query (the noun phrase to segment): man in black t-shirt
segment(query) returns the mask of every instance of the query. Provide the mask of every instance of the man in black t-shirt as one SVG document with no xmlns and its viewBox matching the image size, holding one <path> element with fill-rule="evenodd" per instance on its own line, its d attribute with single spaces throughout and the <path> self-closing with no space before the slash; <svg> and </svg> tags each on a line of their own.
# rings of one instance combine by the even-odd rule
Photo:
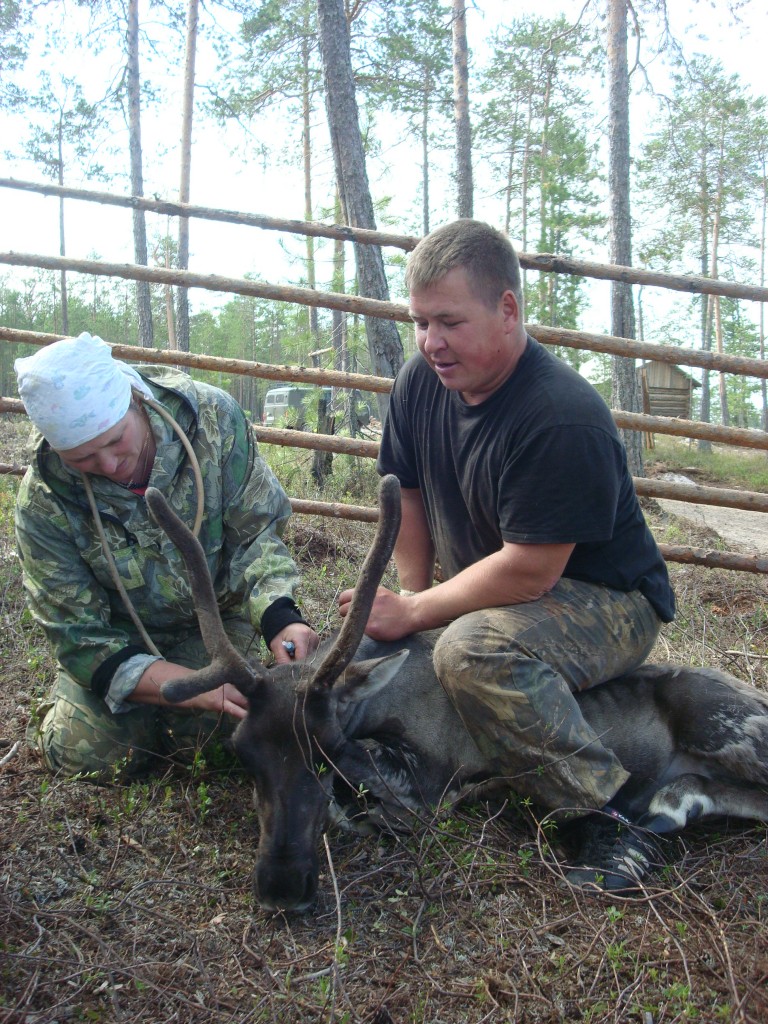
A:
<svg viewBox="0 0 768 1024">
<path fill-rule="evenodd" d="M 475 741 L 493 766 L 519 792 L 573 824 L 581 848 L 569 881 L 621 891 L 635 888 L 649 868 L 654 847 L 620 812 L 627 773 L 582 717 L 572 694 L 636 668 L 650 653 L 661 624 L 674 616 L 674 599 L 664 562 L 640 510 L 622 445 L 608 407 L 590 384 L 525 333 L 519 263 L 508 238 L 484 223 L 462 219 L 430 233 L 411 254 L 406 277 L 419 351 L 397 376 L 385 425 L 378 465 L 379 473 L 395 473 L 401 484 L 403 519 L 394 554 L 402 592 L 380 588 L 365 632 L 376 639 L 394 640 L 418 631 L 445 626 L 433 655 L 437 674 Z M 347 613 L 351 591 L 340 596 L 340 613 Z M 434 585 L 436 560 L 445 581 Z"/>
</svg>

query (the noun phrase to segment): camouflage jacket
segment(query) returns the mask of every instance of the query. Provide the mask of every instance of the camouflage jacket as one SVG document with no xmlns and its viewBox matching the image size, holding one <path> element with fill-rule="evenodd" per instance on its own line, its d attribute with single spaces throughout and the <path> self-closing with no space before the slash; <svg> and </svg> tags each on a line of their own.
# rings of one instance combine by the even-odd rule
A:
<svg viewBox="0 0 768 1024">
<path fill-rule="evenodd" d="M 256 439 L 240 407 L 228 394 L 169 367 L 137 367 L 158 401 L 172 415 L 192 443 L 204 479 L 204 515 L 200 535 L 222 612 L 248 617 L 255 629 L 262 629 L 264 613 L 272 606 L 294 609 L 292 597 L 297 580 L 296 568 L 281 539 L 290 511 L 289 501 L 266 462 L 258 455 Z M 16 508 L 16 535 L 28 605 L 35 619 L 42 625 L 60 665 L 81 684 L 104 696 L 115 672 L 126 660 L 147 652 L 115 588 L 79 474 L 65 466 L 39 433 L 33 436 L 34 457 L 20 488 Z M 90 477 L 112 555 L 138 616 L 161 652 L 197 628 L 186 571 L 178 551 L 150 518 L 143 497 L 103 477 Z M 150 481 L 188 525 L 193 523 L 196 506 L 196 488 L 190 460 L 172 426 L 147 406 L 158 447 Z M 301 619 L 297 609 L 288 619 Z"/>
</svg>

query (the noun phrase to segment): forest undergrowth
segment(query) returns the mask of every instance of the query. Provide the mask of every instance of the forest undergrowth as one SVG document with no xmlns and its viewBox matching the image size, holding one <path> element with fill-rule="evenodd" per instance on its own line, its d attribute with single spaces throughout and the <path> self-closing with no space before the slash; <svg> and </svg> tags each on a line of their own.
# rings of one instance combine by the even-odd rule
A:
<svg viewBox="0 0 768 1024">
<path fill-rule="evenodd" d="M 331 831 L 324 842 L 319 902 L 303 917 L 256 910 L 249 886 L 257 832 L 249 784 L 238 770 L 202 755 L 187 768 L 168 764 L 156 775 L 124 787 L 50 778 L 23 738 L 54 673 L 43 636 L 24 610 L 11 527 L 16 480 L 0 479 L 0 606 L 3 681 L 0 690 L 0 1024 L 50 1024 L 59 1021 L 226 1024 L 259 1022 L 349 1024 L 483 1024 L 493 1022 L 761 1022 L 768 1019 L 768 853 L 765 827 L 724 823 L 692 829 L 668 844 L 669 863 L 640 899 L 581 894 L 561 887 L 555 842 L 542 834 L 533 808 L 512 800 L 502 815 L 474 805 L 426 816 L 412 834 L 359 837 Z M 760 576 L 671 564 L 680 609 L 676 622 L 666 627 L 651 660 L 719 666 L 768 690 L 768 581 Z M 287 537 L 304 576 L 303 607 L 322 630 L 336 627 L 335 595 L 353 581 L 373 531 L 368 525 L 295 516 Z M 340 464 L 333 499 L 372 504 L 373 469 Z M 672 528 L 694 546 L 703 541 L 648 502 L 644 509 L 659 540 Z M 287 489 L 296 495 L 302 472 L 297 462 Z M 10 427 L 0 423 L 5 453 Z"/>
</svg>

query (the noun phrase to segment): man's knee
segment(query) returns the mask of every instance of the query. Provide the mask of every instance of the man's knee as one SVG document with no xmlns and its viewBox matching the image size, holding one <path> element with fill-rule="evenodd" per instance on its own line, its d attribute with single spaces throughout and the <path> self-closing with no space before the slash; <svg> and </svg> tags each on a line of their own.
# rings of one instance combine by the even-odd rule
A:
<svg viewBox="0 0 768 1024">
<path fill-rule="evenodd" d="M 512 665 L 522 663 L 535 657 L 516 636 L 515 620 L 509 609 L 491 608 L 469 613 L 458 618 L 443 631 L 435 646 L 433 660 L 436 674 L 448 691 L 483 688 L 492 680 L 505 680 L 509 686 Z"/>
<path fill-rule="evenodd" d="M 29 725 L 28 738 L 32 746 L 38 750 L 50 771 L 63 776 L 85 775 L 99 781 L 111 781 L 121 777 L 131 777 L 147 770 L 153 762 L 154 734 L 153 709 L 145 708 L 114 716 L 103 702 L 68 679 L 61 674 L 49 703 L 44 704 L 42 717 Z"/>
</svg>

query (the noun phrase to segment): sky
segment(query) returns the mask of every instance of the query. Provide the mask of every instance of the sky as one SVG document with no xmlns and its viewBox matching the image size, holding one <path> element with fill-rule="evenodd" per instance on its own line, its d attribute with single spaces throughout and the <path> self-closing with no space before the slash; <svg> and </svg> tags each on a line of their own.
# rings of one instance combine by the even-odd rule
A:
<svg viewBox="0 0 768 1024">
<path fill-rule="evenodd" d="M 303 218 L 303 186 L 300 169 L 278 161 L 268 164 L 256 160 L 246 166 L 231 153 L 241 145 L 242 136 L 233 129 L 208 126 L 194 138 L 191 197 L 193 203 L 299 219 Z M 768 3 L 752 0 L 741 25 L 732 23 L 725 0 L 670 0 L 673 33 L 683 40 L 688 56 L 698 51 L 717 56 L 728 71 L 737 71 L 756 94 L 768 92 L 764 48 L 768 32 Z M 290 283 L 302 272 L 296 261 L 303 248 L 300 239 L 287 242 L 274 232 L 191 221 L 190 270 L 240 277 L 252 272 L 273 283 Z M 67 254 L 76 258 L 99 258 L 112 262 L 132 261 L 130 211 L 70 201 L 67 205 Z M 58 200 L 0 189 L 0 249 L 55 255 L 58 251 Z M 419 167 L 412 157 L 413 142 L 403 141 L 396 122 L 383 136 L 380 160 L 368 164 L 373 194 L 392 196 L 388 213 L 393 232 L 410 231 Z M 145 194 L 172 199 L 178 194 L 178 151 L 167 142 L 178 138 L 178 103 L 173 103 L 165 114 L 144 110 Z M 490 32 L 516 8 L 506 0 L 477 0 L 468 13 L 469 45 L 478 61 Z M 114 56 L 65 52 L 61 53 L 61 66 L 70 70 L 72 64 L 89 67 L 95 80 L 115 68 Z M 476 167 L 475 216 L 491 220 L 497 215 L 492 185 Z M 536 16 L 579 15 L 584 0 L 537 0 Z M 40 174 L 28 163 L 0 155 L 0 176 L 39 180 Z M 650 101 L 636 90 L 632 98 L 633 133 L 639 136 L 652 114 Z M 596 285 L 593 305 L 601 312 L 583 325 L 587 329 L 604 329 L 606 285 Z M 656 88 L 663 91 L 668 73 L 661 58 L 650 61 L 649 72 Z M 105 185 L 85 179 L 69 179 L 67 184 L 127 193 L 126 182 Z M 192 291 L 192 306 L 224 302 L 225 297 Z M 322 196 L 322 177 L 330 184 L 332 169 L 329 158 L 319 170 L 317 195 Z M 2 150 L 9 149 L 21 121 L 5 126 Z M 149 218 L 147 229 L 157 235 L 167 229 L 160 218 Z M 453 196 L 445 196 L 445 221 L 452 217 Z M 605 251 L 581 254 L 588 259 L 607 260 Z M 198 81 L 204 78 L 206 66 L 198 67 Z M 320 268 L 319 279 L 331 276 Z M 0 277 L 9 271 L 0 264 Z"/>
</svg>

